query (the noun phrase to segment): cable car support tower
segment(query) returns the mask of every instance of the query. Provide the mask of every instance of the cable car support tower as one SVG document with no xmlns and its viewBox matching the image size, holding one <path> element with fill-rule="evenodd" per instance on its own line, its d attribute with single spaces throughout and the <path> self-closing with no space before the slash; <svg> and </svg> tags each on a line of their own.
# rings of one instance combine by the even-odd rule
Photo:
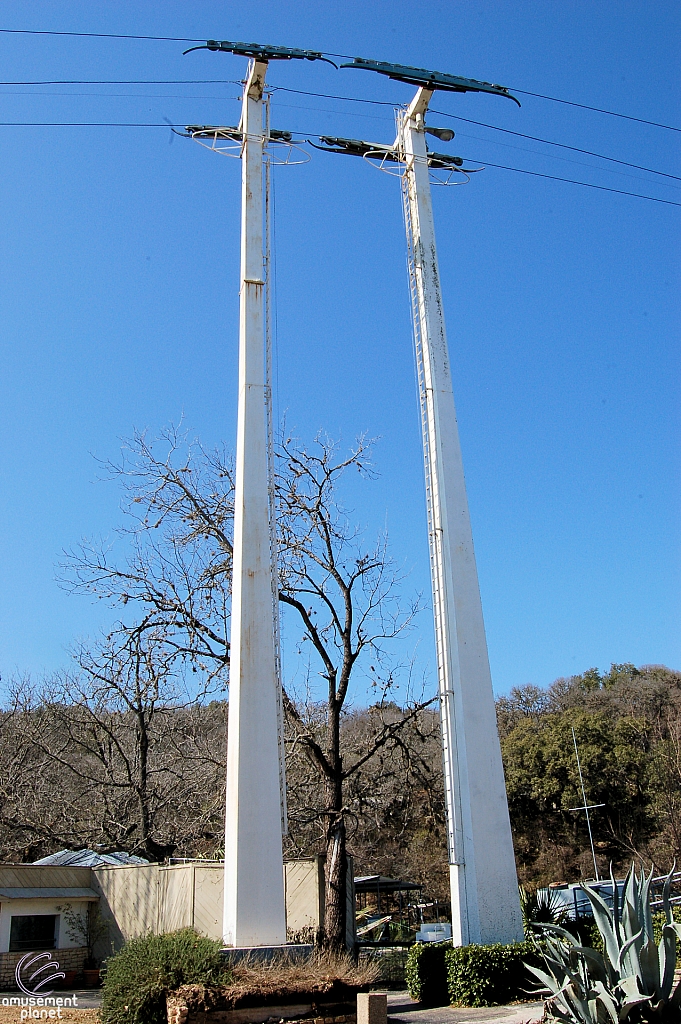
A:
<svg viewBox="0 0 681 1024">
<path fill-rule="evenodd" d="M 271 130 L 264 82 L 269 60 L 324 59 L 320 53 L 277 47 L 210 41 L 199 49 L 222 50 L 251 58 L 243 90 L 241 122 L 237 127 L 189 126 L 186 133 L 212 150 L 242 160 L 239 356 L 230 654 L 230 675 L 226 798 L 223 937 L 227 947 L 277 947 L 287 943 L 283 873 L 282 832 L 286 832 L 286 808 L 280 663 L 272 427 L 269 201 L 270 164 L 307 162 L 309 154 L 293 159 L 290 133 Z M 286 147 L 283 160 L 272 153 L 272 144 Z"/>
<path fill-rule="evenodd" d="M 418 87 L 409 108 L 397 111 L 397 137 L 393 146 L 322 136 L 320 149 L 367 158 L 401 174 L 422 427 L 437 666 L 441 714 L 454 944 L 503 943 L 523 939 L 516 871 L 482 611 L 456 417 L 435 240 L 430 178 L 435 168 L 444 172 L 446 184 L 465 170 L 461 158 L 428 152 L 426 132 L 448 141 L 454 133 L 426 127 L 425 116 L 434 91 L 487 92 L 516 100 L 503 87 L 445 74 L 358 58 L 342 67 L 369 70 Z M 271 419 L 266 293 L 269 252 L 263 205 L 263 156 L 272 142 L 291 143 L 290 133 L 272 131 L 263 119 L 265 78 L 268 60 L 327 60 L 320 52 L 209 40 L 203 48 L 250 57 L 239 128 L 189 127 L 188 134 L 212 148 L 242 158 L 242 217 L 237 454 L 236 460 L 225 860 L 224 935 L 227 946 L 271 946 L 286 943 L 281 834 L 286 815 L 281 750 L 281 685 L 278 669 L 278 621 L 272 488 Z"/>
<path fill-rule="evenodd" d="M 453 944 L 512 942 L 524 938 L 515 863 L 488 655 L 455 408 L 433 220 L 431 177 L 434 167 L 445 171 L 445 185 L 461 171 L 462 159 L 428 152 L 426 131 L 448 142 L 453 132 L 426 128 L 425 117 L 434 90 L 489 92 L 515 99 L 502 87 L 413 68 L 356 59 L 349 67 L 371 70 L 419 86 L 410 106 L 397 112 L 397 137 L 392 147 L 339 139 L 321 139 L 332 151 L 364 156 L 389 170 L 394 163 L 400 164 L 423 445 L 434 621 L 441 717 L 450 874 Z"/>
</svg>

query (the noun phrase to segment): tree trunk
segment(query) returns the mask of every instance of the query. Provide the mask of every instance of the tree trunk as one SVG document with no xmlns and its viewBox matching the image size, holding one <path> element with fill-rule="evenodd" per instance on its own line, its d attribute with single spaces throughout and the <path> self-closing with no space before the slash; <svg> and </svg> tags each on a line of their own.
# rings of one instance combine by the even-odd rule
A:
<svg viewBox="0 0 681 1024">
<path fill-rule="evenodd" d="M 340 951 L 344 950 L 346 945 L 346 890 L 347 866 L 345 821 L 342 811 L 342 770 L 339 758 L 336 778 L 327 783 L 327 793 L 328 822 L 326 840 L 324 939 L 325 946 Z"/>
</svg>

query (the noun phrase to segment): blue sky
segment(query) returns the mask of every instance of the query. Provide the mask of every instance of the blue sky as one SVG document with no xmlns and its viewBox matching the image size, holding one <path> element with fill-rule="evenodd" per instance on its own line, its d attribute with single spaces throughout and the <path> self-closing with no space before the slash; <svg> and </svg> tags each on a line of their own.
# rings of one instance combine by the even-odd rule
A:
<svg viewBox="0 0 681 1024">
<path fill-rule="evenodd" d="M 497 692 L 616 662 L 664 663 L 679 670 L 679 208 L 490 167 L 462 187 L 435 190 L 435 215 L 455 390 L 494 683 Z M 69 642 L 96 632 L 107 616 L 101 605 L 61 592 L 53 579 L 61 551 L 85 536 L 107 536 L 120 518 L 117 489 L 98 480 L 97 458 L 113 457 L 134 428 L 155 432 L 180 418 L 209 445 L 234 441 L 238 281 L 239 166 L 157 128 L 25 127 L 0 127 L 0 296 L 3 531 L 0 540 L 0 672 L 41 674 L 67 663 Z M 306 439 L 321 428 L 349 443 L 360 431 L 379 438 L 377 483 L 351 489 L 351 501 L 370 536 L 387 523 L 393 555 L 412 571 L 407 589 L 429 590 L 420 443 L 398 181 L 359 161 L 315 153 L 309 164 L 276 170 L 277 410 Z M 299 3 L 55 2 L 5 0 L 0 27 L 253 40 L 388 60 L 447 71 L 681 127 L 677 75 L 681 9 L 673 2 L 439 2 Z M 182 43 L 0 34 L 2 81 L 240 79 L 245 59 L 202 51 L 182 57 Z M 236 123 L 238 85 L 0 86 L 1 121 Z M 522 108 L 491 96 L 439 94 L 436 110 L 678 175 L 680 133 L 522 95 Z M 433 114 L 429 121 L 457 131 L 449 153 L 681 202 L 681 182 Z M 392 108 L 279 91 L 272 100 L 272 125 L 306 134 L 333 134 L 390 142 L 394 134 Z M 270 67 L 271 86 L 403 103 L 414 90 L 369 74 L 294 61 Z M 427 669 L 432 642 L 429 616 L 423 615 L 414 636 Z"/>
</svg>

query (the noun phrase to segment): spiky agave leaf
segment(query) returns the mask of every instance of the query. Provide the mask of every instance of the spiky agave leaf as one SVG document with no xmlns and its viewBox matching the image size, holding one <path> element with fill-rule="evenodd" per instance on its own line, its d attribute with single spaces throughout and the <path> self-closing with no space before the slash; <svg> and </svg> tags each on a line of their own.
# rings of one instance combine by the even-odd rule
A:
<svg viewBox="0 0 681 1024">
<path fill-rule="evenodd" d="M 658 947 L 653 939 L 649 939 L 641 948 L 638 955 L 642 985 L 644 991 L 653 997 L 661 995 L 661 986 L 660 981 L 661 967 Z"/>
<path fill-rule="evenodd" d="M 630 951 L 642 934 L 641 928 L 637 933 L 624 942 L 619 952 L 618 959 L 616 965 L 617 978 L 626 973 L 626 963 L 629 957 Z M 628 974 L 636 973 L 629 970 Z"/>
<path fill-rule="evenodd" d="M 646 878 L 642 869 L 639 885 L 639 920 L 643 927 L 644 931 L 644 945 L 649 942 L 654 941 L 654 934 L 650 896 L 650 891 L 654 870 L 652 866 L 649 876 Z"/>
<path fill-rule="evenodd" d="M 641 993 L 638 984 L 638 980 L 636 976 L 630 976 L 620 980 L 618 988 L 622 994 L 622 998 L 619 1011 L 621 1020 L 625 1020 L 631 1009 L 646 1002 L 650 1003 L 651 999 L 650 995 Z"/>
<path fill-rule="evenodd" d="M 600 895 L 583 882 L 582 889 L 587 893 L 597 925 L 603 939 L 605 955 L 611 966 L 616 971 L 619 958 L 620 946 L 614 927 L 613 915 L 605 902 Z M 616 900 L 616 889 L 612 899 Z"/>
<path fill-rule="evenodd" d="M 611 1024 L 618 1024 L 619 1019 L 617 1006 L 615 1000 L 611 994 L 599 980 L 594 983 L 594 988 L 596 995 L 598 1009 L 603 1008 L 608 1019 Z M 603 1016 L 599 1014 L 599 1019 Z"/>
<path fill-rule="evenodd" d="M 572 945 L 579 946 L 579 940 L 563 927 L 557 925 L 542 923 L 537 926 L 543 932 L 547 932 L 558 935 Z"/>
<path fill-rule="evenodd" d="M 618 945 L 621 946 L 622 942 L 621 931 L 621 927 L 619 891 L 617 883 L 615 879 L 611 861 L 610 866 L 610 873 L 613 895 L 613 910 L 612 915 L 613 925 L 613 929 Z"/>
<path fill-rule="evenodd" d="M 625 883 L 622 916 L 623 937 L 627 940 L 640 931 L 642 936 L 642 928 L 639 916 L 639 893 L 635 869 L 633 862 Z M 629 949 L 629 961 L 627 973 L 631 974 L 637 973 L 638 963 L 638 950 L 642 944 L 642 940 L 638 946 L 635 942 Z"/>
<path fill-rule="evenodd" d="M 673 924 L 674 920 L 673 915 L 670 898 L 671 882 L 676 866 L 676 860 L 675 860 L 670 871 L 665 880 L 662 893 L 663 911 L 665 915 L 666 924 Z"/>
<path fill-rule="evenodd" d="M 525 965 L 542 983 L 551 993 L 550 1001 L 553 1012 L 558 1008 L 563 1014 L 556 1019 L 562 1019 L 568 1021 L 572 1024 L 597 1024 L 596 1020 L 590 1014 L 587 1000 L 582 988 L 581 979 L 558 962 L 545 957 L 550 974 L 543 971 L 531 965 Z"/>
</svg>

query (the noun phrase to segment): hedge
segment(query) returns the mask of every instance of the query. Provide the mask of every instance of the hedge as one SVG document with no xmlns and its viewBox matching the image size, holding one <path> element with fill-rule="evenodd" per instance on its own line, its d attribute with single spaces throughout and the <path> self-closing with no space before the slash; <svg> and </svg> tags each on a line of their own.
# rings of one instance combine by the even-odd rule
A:
<svg viewBox="0 0 681 1024">
<path fill-rule="evenodd" d="M 449 999 L 452 1004 L 474 1007 L 499 1005 L 518 1000 L 528 1000 L 537 984 L 525 967 L 525 962 L 541 967 L 542 959 L 532 942 L 522 942 L 513 944 L 473 945 L 448 949 L 445 954 Z"/>
<path fill-rule="evenodd" d="M 411 998 L 428 1007 L 444 1006 L 450 1003 L 447 985 L 447 971 L 445 961 L 445 953 L 451 949 L 451 944 L 446 943 L 417 943 L 410 948 L 405 969 L 405 979 Z"/>
<path fill-rule="evenodd" d="M 200 983 L 209 984 L 226 980 L 227 969 L 220 952 L 223 943 L 200 936 L 192 929 L 186 928 L 175 932 L 132 939 L 125 944 L 122 949 L 107 960 L 104 973 L 101 1018 L 103 1024 L 167 1024 L 166 997 L 167 992 L 184 984 Z"/>
<path fill-rule="evenodd" d="M 411 997 L 426 1006 L 441 1006 L 451 1004 L 475 1007 L 498 1005 L 529 998 L 536 985 L 523 963 L 529 963 L 540 966 L 541 958 L 534 944 L 529 941 L 507 945 L 472 945 L 464 947 L 452 947 L 449 943 L 419 944 L 412 947 L 409 954 L 405 976 Z"/>
</svg>

